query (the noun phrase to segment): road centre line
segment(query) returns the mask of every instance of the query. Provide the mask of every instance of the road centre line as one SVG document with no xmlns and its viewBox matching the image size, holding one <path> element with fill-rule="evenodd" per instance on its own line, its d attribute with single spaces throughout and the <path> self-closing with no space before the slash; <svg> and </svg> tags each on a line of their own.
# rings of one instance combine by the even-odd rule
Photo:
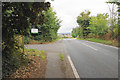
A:
<svg viewBox="0 0 120 80">
<path fill-rule="evenodd" d="M 97 49 L 93 47 L 86 44 L 80 43 L 91 48 L 95 50 L 97 50 Z"/>
<path fill-rule="evenodd" d="M 74 74 L 76 76 L 74 77 L 78 79 L 76 80 L 80 80 L 80 76 L 79 76 L 77 71 L 69 55 L 67 56 L 71 66 Z"/>
</svg>

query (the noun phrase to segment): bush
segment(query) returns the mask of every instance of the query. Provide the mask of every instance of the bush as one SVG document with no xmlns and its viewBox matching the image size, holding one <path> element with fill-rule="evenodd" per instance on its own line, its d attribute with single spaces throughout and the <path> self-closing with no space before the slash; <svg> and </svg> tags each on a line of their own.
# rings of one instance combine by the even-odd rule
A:
<svg viewBox="0 0 120 80">
<path fill-rule="evenodd" d="M 3 46 L 2 51 L 2 65 L 3 63 L 2 68 L 3 66 L 2 71 L 2 76 L 4 77 L 12 73 L 20 66 L 24 63 L 25 57 L 23 57 L 23 52 L 22 47 L 23 49 L 22 39 L 21 35 L 14 35 L 14 37 L 9 39 L 10 44 L 6 44 L 5 42 L 1 45 Z"/>
<path fill-rule="evenodd" d="M 92 38 L 96 37 L 95 34 L 91 33 L 89 33 L 88 38 Z"/>
<path fill-rule="evenodd" d="M 24 36 L 24 42 L 25 44 L 29 44 L 31 40 L 29 37 Z"/>
</svg>

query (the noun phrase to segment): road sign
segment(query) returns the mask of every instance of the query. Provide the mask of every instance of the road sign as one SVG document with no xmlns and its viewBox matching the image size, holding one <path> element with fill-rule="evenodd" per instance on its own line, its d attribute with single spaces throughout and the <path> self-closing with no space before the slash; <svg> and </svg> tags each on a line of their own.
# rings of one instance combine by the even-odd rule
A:
<svg viewBox="0 0 120 80">
<path fill-rule="evenodd" d="M 32 28 L 31 31 L 32 34 L 37 34 L 38 33 L 38 29 L 34 28 Z"/>
</svg>

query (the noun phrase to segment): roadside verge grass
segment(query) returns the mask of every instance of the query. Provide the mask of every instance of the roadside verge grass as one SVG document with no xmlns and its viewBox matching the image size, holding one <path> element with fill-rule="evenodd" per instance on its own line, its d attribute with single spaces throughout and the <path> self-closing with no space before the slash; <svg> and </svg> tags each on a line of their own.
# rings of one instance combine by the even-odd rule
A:
<svg viewBox="0 0 120 80">
<path fill-rule="evenodd" d="M 76 38 L 80 40 L 85 40 L 89 41 L 96 42 L 108 45 L 117 46 L 115 47 L 120 47 L 120 44 L 118 42 L 114 42 L 111 40 L 106 40 L 95 38 L 85 38 L 87 39 L 80 38 Z"/>
<path fill-rule="evenodd" d="M 33 49 L 25 49 L 24 52 L 24 59 L 23 59 L 25 63 L 24 64 L 19 66 L 20 67 L 16 69 L 13 73 L 8 76 L 4 77 L 7 78 L 16 78 L 14 79 L 21 78 L 32 78 L 38 76 L 41 78 L 44 78 L 45 76 L 46 71 L 47 61 L 45 51 L 41 50 Z M 28 61 L 26 61 L 27 58 Z M 34 73 L 36 74 L 33 74 Z M 37 75 L 38 74 L 40 75 Z"/>
<path fill-rule="evenodd" d="M 30 56 L 38 56 L 42 58 L 43 59 L 45 59 L 46 55 L 45 57 L 45 51 L 43 50 L 39 51 L 41 50 L 33 49 L 25 49 L 25 55 Z"/>
<path fill-rule="evenodd" d="M 62 53 L 60 53 L 60 58 L 63 62 L 64 58 L 64 57 Z"/>
</svg>

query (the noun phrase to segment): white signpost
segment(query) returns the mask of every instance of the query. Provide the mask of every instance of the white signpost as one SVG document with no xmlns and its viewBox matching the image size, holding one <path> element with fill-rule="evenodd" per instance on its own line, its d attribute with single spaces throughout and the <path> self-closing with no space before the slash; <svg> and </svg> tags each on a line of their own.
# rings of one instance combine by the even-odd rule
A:
<svg viewBox="0 0 120 80">
<path fill-rule="evenodd" d="M 34 28 L 32 28 L 31 31 L 32 34 L 37 34 L 38 33 L 38 29 Z"/>
</svg>

